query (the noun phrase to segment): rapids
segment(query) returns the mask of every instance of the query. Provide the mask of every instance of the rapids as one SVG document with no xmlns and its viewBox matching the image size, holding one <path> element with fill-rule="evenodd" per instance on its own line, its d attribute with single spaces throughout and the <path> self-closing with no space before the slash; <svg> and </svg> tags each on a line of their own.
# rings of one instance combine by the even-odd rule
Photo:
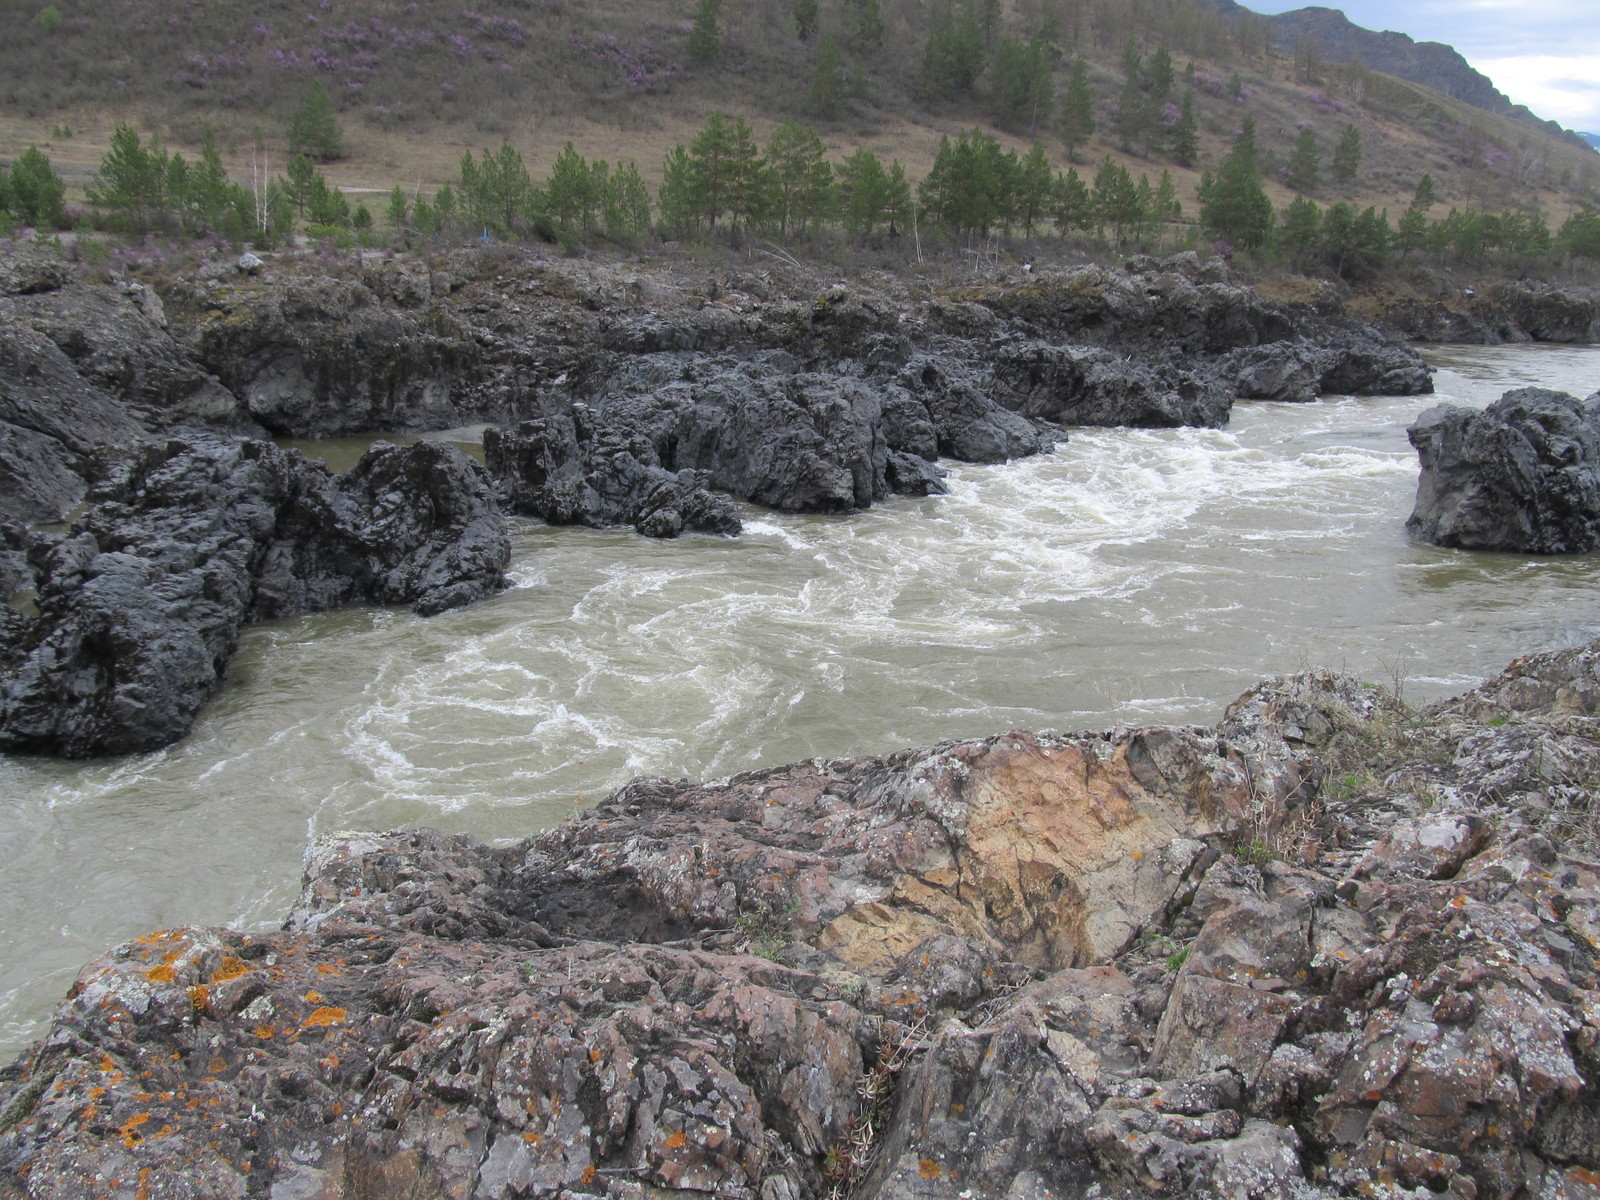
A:
<svg viewBox="0 0 1600 1200">
<path fill-rule="evenodd" d="M 1439 399 L 1484 406 L 1510 387 L 1533 383 L 1585 395 L 1600 387 L 1600 348 L 1533 347 L 1436 350 L 1438 397 L 1325 399 L 1313 405 L 1240 403 L 1227 430 L 1077 430 L 1055 454 L 996 467 L 952 464 L 950 496 L 893 501 L 853 517 L 786 516 L 744 507 L 745 536 L 656 542 L 632 534 L 514 523 L 513 587 L 479 606 L 423 620 L 401 610 L 359 609 L 260 625 L 248 630 L 227 682 L 184 742 L 150 756 L 88 763 L 0 756 L 0 1059 L 35 1036 L 81 964 L 119 940 L 172 924 L 275 923 L 293 901 L 307 839 L 332 830 L 424 824 L 495 840 L 547 827 L 637 773 L 712 777 L 813 756 L 847 756 L 1018 727 L 1070 730 L 1126 723 L 1214 721 L 1229 700 L 1260 677 L 1319 664 L 1402 685 L 1409 700 L 1433 699 L 1467 687 L 1519 654 L 1574 643 L 1600 634 L 1600 555 L 1553 561 L 1439 550 L 1405 538 L 1418 469 L 1403 428 Z"/>
</svg>

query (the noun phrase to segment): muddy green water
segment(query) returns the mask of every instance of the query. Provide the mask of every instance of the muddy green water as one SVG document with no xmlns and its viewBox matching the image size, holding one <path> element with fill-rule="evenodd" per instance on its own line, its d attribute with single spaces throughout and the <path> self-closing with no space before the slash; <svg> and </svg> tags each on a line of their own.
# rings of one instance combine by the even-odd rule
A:
<svg viewBox="0 0 1600 1200">
<path fill-rule="evenodd" d="M 816 755 L 843 756 L 1019 727 L 1068 730 L 1137 722 L 1213 722 L 1228 700 L 1262 676 L 1322 664 L 1404 684 L 1413 699 L 1459 691 L 1521 653 L 1573 643 L 1600 634 L 1600 557 L 1539 561 L 1410 545 L 1404 533 L 1418 470 L 1403 429 L 1434 398 L 1328 399 L 1313 405 L 1241 404 L 1226 431 L 1083 431 L 1053 455 L 1003 466 L 955 468 L 949 497 L 898 500 L 852 518 L 788 517 L 748 508 L 743 538 L 652 542 L 630 534 L 516 524 L 512 589 L 482 605 L 423 621 L 404 611 L 365 609 L 262 625 L 248 631 L 227 682 L 184 743 L 120 762 L 68 763 L 0 756 L 0 1059 L 35 1035 L 83 962 L 124 938 L 177 923 L 275 924 L 296 894 L 303 847 L 318 832 L 422 824 L 507 839 L 544 828 L 637 773 L 712 777 Z M 1438 397 L 1481 406 L 1525 382 L 1586 394 L 1600 387 L 1600 350 L 1529 347 L 1439 352 Z"/>
</svg>

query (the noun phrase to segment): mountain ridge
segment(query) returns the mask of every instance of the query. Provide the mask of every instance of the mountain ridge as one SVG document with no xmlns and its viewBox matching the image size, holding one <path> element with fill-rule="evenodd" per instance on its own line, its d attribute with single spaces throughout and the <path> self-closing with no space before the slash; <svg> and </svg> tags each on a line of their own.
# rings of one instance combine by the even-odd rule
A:
<svg viewBox="0 0 1600 1200">
<path fill-rule="evenodd" d="M 1342 10 L 1324 6 L 1309 6 L 1277 14 L 1259 14 L 1233 0 L 1211 0 L 1220 11 L 1233 18 L 1248 12 L 1267 23 L 1275 46 L 1287 50 L 1313 39 L 1318 53 L 1328 61 L 1347 63 L 1359 61 L 1365 66 L 1428 87 L 1483 110 L 1510 117 L 1572 144 L 1600 148 L 1594 136 L 1570 131 L 1557 122 L 1540 117 L 1524 105 L 1516 104 L 1497 88 L 1491 79 L 1475 68 L 1452 45 L 1434 41 L 1420 41 L 1398 31 L 1375 31 L 1353 23 Z"/>
</svg>

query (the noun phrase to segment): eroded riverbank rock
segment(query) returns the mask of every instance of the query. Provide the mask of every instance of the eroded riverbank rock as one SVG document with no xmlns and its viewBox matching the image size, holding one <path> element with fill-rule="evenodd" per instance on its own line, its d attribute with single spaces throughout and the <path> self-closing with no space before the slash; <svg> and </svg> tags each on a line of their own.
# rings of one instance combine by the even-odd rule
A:
<svg viewBox="0 0 1600 1200">
<path fill-rule="evenodd" d="M 1417 539 L 1446 547 L 1540 554 L 1586 553 L 1600 546 L 1600 392 L 1584 400 L 1544 389 L 1526 388 L 1511 391 L 1482 411 L 1440 404 L 1422 413 L 1407 432 L 1422 464 L 1416 503 L 1406 527 Z"/>
<path fill-rule="evenodd" d="M 35 539 L 27 557 L 35 564 L 39 615 L 11 629 L 0 679 L 0 748 L 86 756 L 151 750 L 180 738 L 223 675 L 244 622 L 357 603 L 410 604 L 424 616 L 479 599 L 500 587 L 509 557 L 509 537 L 482 468 L 446 443 L 373 447 L 347 476 L 334 476 L 320 463 L 260 441 L 177 439 L 146 444 L 108 465 L 85 515 L 64 535 Z"/>
<path fill-rule="evenodd" d="M 96 453 L 185 429 L 301 438 L 542 421 L 569 422 L 579 442 L 561 460 L 594 496 L 576 505 L 551 496 L 529 507 L 668 532 L 684 505 L 646 499 L 662 481 L 650 472 L 707 472 L 713 489 L 786 511 L 851 511 L 896 495 L 939 492 L 938 457 L 993 464 L 1050 450 L 1072 425 L 1224 425 L 1234 398 L 1301 398 L 1315 389 L 1384 394 L 1432 389 L 1417 355 L 1346 314 L 1330 296 L 1314 305 L 1271 300 L 1193 255 L 1131 261 L 1125 269 L 1073 267 L 949 288 L 920 277 L 870 273 L 843 283 L 796 262 L 756 274 L 664 261 L 646 266 L 546 260 L 509 246 L 439 255 L 268 256 L 250 273 L 215 255 L 158 286 L 126 280 L 105 283 L 39 249 L 0 260 L 0 351 L 15 363 L 0 389 L 0 520 L 60 519 L 83 495 Z M 693 508 L 694 478 L 669 485 Z"/>
<path fill-rule="evenodd" d="M 38 1200 L 143 1192 L 152 1200 L 209 1197 L 747 1197 L 751 1200 L 1082 1200 L 1099 1197 L 1552 1199 L 1593 1195 L 1600 1114 L 1600 865 L 1594 861 L 1593 781 L 1600 778 L 1600 726 L 1592 712 L 1599 644 L 1522 660 L 1469 695 L 1419 713 L 1347 678 L 1321 672 L 1267 681 L 1238 700 L 1214 730 L 1162 728 L 1063 737 L 1016 733 L 873 758 L 806 762 L 709 784 L 639 779 L 567 825 L 510 847 L 428 832 L 334 835 L 312 847 L 301 897 L 281 933 L 172 929 L 132 942 L 84 968 L 46 1036 L 0 1076 L 0 1193 Z"/>
</svg>

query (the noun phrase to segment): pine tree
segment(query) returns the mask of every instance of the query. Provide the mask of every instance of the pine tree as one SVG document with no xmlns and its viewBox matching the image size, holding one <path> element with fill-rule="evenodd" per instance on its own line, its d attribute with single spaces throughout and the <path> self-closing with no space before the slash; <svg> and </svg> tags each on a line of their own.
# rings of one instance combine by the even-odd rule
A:
<svg viewBox="0 0 1600 1200">
<path fill-rule="evenodd" d="M 308 229 L 316 228 L 335 229 L 348 227 L 352 217 L 351 209 L 346 198 L 340 190 L 329 185 L 319 170 L 313 175 L 306 199 L 306 220 Z"/>
<path fill-rule="evenodd" d="M 1401 216 L 1398 227 L 1396 243 L 1400 250 L 1402 259 L 1408 257 L 1411 251 L 1420 249 L 1427 243 L 1428 223 L 1425 213 L 1414 206 L 1408 206 Z"/>
<path fill-rule="evenodd" d="M 787 118 L 774 131 L 766 147 L 765 154 L 773 185 L 773 215 L 777 222 L 780 236 L 787 238 L 795 233 L 803 233 L 808 225 L 823 218 L 831 207 L 831 194 L 833 187 L 832 168 L 825 158 L 825 147 L 816 133 L 801 126 L 791 118 Z"/>
<path fill-rule="evenodd" d="M 947 14 L 934 26 L 925 49 L 921 82 L 923 96 L 932 101 L 951 101 L 970 95 L 982 71 L 985 48 L 983 32 L 969 10 L 958 14 Z"/>
<path fill-rule="evenodd" d="M 412 211 L 407 195 L 403 187 L 397 184 L 391 191 L 385 213 L 385 219 L 391 229 L 398 231 L 407 227 L 410 223 Z"/>
<path fill-rule="evenodd" d="M 1010 219 L 1015 196 L 1018 165 L 1014 152 L 1002 152 L 998 140 L 976 128 L 960 134 L 954 143 L 944 136 L 932 168 L 919 187 L 921 204 L 931 219 L 956 233 L 987 235 L 992 228 Z"/>
<path fill-rule="evenodd" d="M 311 158 L 303 154 L 297 154 L 290 157 L 287 161 L 285 170 L 287 195 L 295 210 L 302 218 L 305 214 L 306 204 L 312 179 L 316 172 L 315 165 Z"/>
<path fill-rule="evenodd" d="M 1425 214 L 1436 202 L 1434 184 L 1431 174 L 1425 173 L 1418 182 L 1410 207 Z"/>
<path fill-rule="evenodd" d="M 1192 167 L 1198 158 L 1198 125 L 1194 110 L 1193 91 L 1185 91 L 1179 119 L 1172 128 L 1170 146 L 1173 159 L 1180 165 Z"/>
<path fill-rule="evenodd" d="M 890 179 L 879 158 L 864 147 L 860 147 L 841 164 L 838 173 L 839 207 L 842 221 L 847 231 L 854 237 L 870 239 L 878 225 L 887 223 L 887 210 L 890 197 Z"/>
<path fill-rule="evenodd" d="M 1296 270 L 1304 270 L 1316 257 L 1320 249 L 1322 237 L 1322 216 L 1316 204 L 1303 196 L 1297 196 L 1284 212 L 1279 244 L 1286 259 Z"/>
<path fill-rule="evenodd" d="M 1085 62 L 1080 58 L 1074 61 L 1063 101 L 1059 132 L 1066 149 L 1069 162 L 1075 160 L 1075 150 L 1086 143 L 1095 130 L 1092 108 L 1092 95 L 1088 84 Z"/>
<path fill-rule="evenodd" d="M 992 78 L 991 98 L 996 123 L 1008 128 L 1032 133 L 1049 115 L 1053 102 L 1053 49 L 1041 39 L 1036 38 L 1025 44 L 1014 39 L 1002 40 L 996 50 L 991 72 Z"/>
<path fill-rule="evenodd" d="M 649 192 L 634 162 L 630 161 L 611 172 L 607 180 L 602 205 L 602 220 L 608 236 L 618 241 L 634 241 L 646 234 L 650 228 L 651 206 Z"/>
<path fill-rule="evenodd" d="M 196 235 L 209 231 L 222 231 L 224 223 L 234 208 L 234 185 L 230 183 L 211 127 L 208 123 L 205 128 L 201 154 L 187 171 L 187 177 L 175 194 L 179 197 L 184 211 L 183 221 L 186 232 Z"/>
<path fill-rule="evenodd" d="M 1092 190 L 1093 202 L 1097 226 L 1102 229 L 1109 224 L 1112 228 L 1114 242 L 1120 244 L 1129 228 L 1140 224 L 1144 216 L 1144 208 L 1141 204 L 1137 186 L 1126 168 L 1107 155 L 1097 172 Z"/>
<path fill-rule="evenodd" d="M 1336 180 L 1342 184 L 1348 184 L 1355 179 L 1359 170 L 1362 156 L 1362 150 L 1360 132 L 1354 124 L 1347 124 L 1335 149 L 1332 160 L 1332 172 Z"/>
<path fill-rule="evenodd" d="M 570 139 L 555 159 L 546 188 L 547 202 L 550 215 L 565 228 L 587 235 L 599 200 L 590 166 L 575 149 Z"/>
<path fill-rule="evenodd" d="M 1309 127 L 1299 131 L 1288 165 L 1288 182 L 1290 187 L 1299 192 L 1306 193 L 1314 191 L 1320 183 L 1321 152 L 1317 144 L 1315 131 Z"/>
<path fill-rule="evenodd" d="M 126 123 L 115 128 L 93 184 L 85 191 L 91 203 L 115 211 L 120 224 L 131 231 L 141 232 L 155 228 L 167 218 L 167 182 L 170 158 L 153 135 L 148 147 L 144 146 L 137 131 Z"/>
<path fill-rule="evenodd" d="M 1178 196 L 1177 189 L 1169 171 L 1164 169 L 1161 175 L 1159 185 L 1154 196 L 1154 209 L 1157 220 L 1165 223 L 1176 222 L 1182 218 L 1182 204 Z"/>
<path fill-rule="evenodd" d="M 303 154 L 318 162 L 328 162 L 344 156 L 343 143 L 332 98 L 319 80 L 313 80 L 301 105 L 291 117 L 288 129 L 288 141 L 290 154 Z"/>
<path fill-rule="evenodd" d="M 538 219 L 543 197 L 536 193 L 520 153 L 506 141 L 493 156 L 485 147 L 481 162 L 475 161 L 471 151 L 465 152 L 461 161 L 459 182 L 465 217 L 473 227 L 494 231 L 505 237 L 513 236 L 525 225 Z M 311 218 L 309 201 L 306 214 Z"/>
<path fill-rule="evenodd" d="M 1169 100 L 1174 82 L 1174 70 L 1171 57 L 1166 47 L 1162 44 L 1150 58 L 1148 69 L 1149 101 L 1152 110 L 1159 111 Z"/>
<path fill-rule="evenodd" d="M 1035 139 L 1028 153 L 1019 161 L 1014 209 L 1015 218 L 1022 225 L 1024 237 L 1033 237 L 1035 224 L 1040 222 L 1051 206 L 1053 183 L 1049 159 L 1041 143 Z"/>
<path fill-rule="evenodd" d="M 1095 219 L 1092 193 L 1074 168 L 1069 168 L 1065 176 L 1057 175 L 1053 195 L 1053 215 L 1059 231 L 1064 237 L 1074 231 L 1087 233 L 1095 228 Z"/>
<path fill-rule="evenodd" d="M 1129 37 L 1121 57 L 1125 80 L 1120 94 L 1114 127 L 1124 151 L 1131 151 L 1135 145 L 1145 139 L 1150 121 L 1147 99 L 1140 82 L 1142 58 L 1135 39 Z"/>
<path fill-rule="evenodd" d="M 811 111 L 819 117 L 832 118 L 838 115 L 842 107 L 845 85 L 842 54 L 836 41 L 830 36 L 824 35 L 820 42 L 811 85 L 810 100 Z"/>
<path fill-rule="evenodd" d="M 35 145 L 31 145 L 13 164 L 8 184 L 0 170 L 0 210 L 8 210 L 25 225 L 40 228 L 67 228 L 68 220 L 65 204 L 65 184 L 53 169 L 49 160 Z"/>
<path fill-rule="evenodd" d="M 1262 186 L 1257 158 L 1254 119 L 1247 117 L 1231 152 L 1215 177 L 1208 171 L 1203 175 L 1199 190 L 1201 223 L 1211 233 L 1241 247 L 1255 250 L 1264 244 L 1271 230 L 1274 217 L 1273 207 Z"/>
<path fill-rule="evenodd" d="M 857 56 L 866 57 L 876 52 L 881 46 L 885 32 L 885 27 L 878 0 L 847 0 L 847 28 L 852 49 Z"/>
<path fill-rule="evenodd" d="M 676 236 L 684 236 L 696 226 L 699 214 L 694 173 L 686 148 L 680 142 L 668 153 L 663 162 L 663 177 L 658 193 L 658 208 L 664 230 Z"/>
<path fill-rule="evenodd" d="M 696 18 L 692 28 L 688 45 L 688 55 L 692 61 L 701 64 L 713 63 L 719 57 L 721 34 L 718 20 L 722 0 L 699 0 Z"/>
</svg>

